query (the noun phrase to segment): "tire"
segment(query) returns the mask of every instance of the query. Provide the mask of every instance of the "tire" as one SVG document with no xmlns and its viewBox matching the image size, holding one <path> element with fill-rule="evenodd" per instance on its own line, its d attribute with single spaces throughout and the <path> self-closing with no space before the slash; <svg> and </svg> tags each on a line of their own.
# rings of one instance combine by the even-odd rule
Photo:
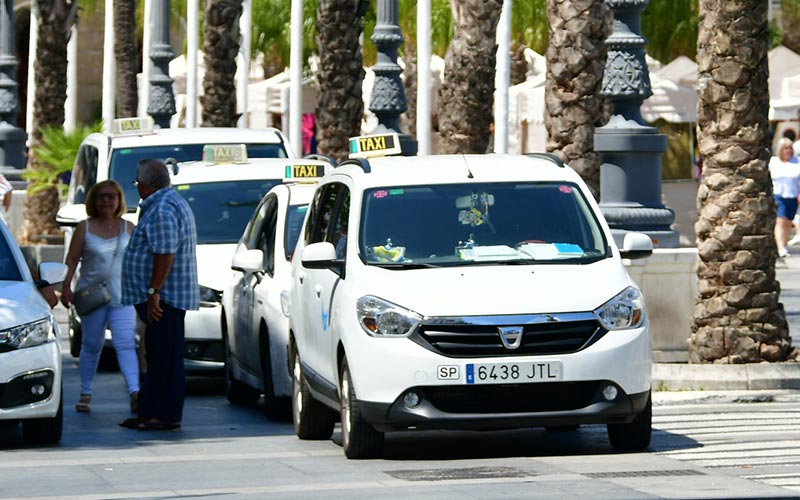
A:
<svg viewBox="0 0 800 500">
<path fill-rule="evenodd" d="M 226 396 L 229 402 L 234 405 L 251 405 L 257 402 L 260 396 L 260 392 L 253 388 L 235 379 L 232 372 L 232 358 L 226 334 L 223 338 L 225 357 L 225 365 L 224 369 L 225 387 Z"/>
<path fill-rule="evenodd" d="M 298 438 L 304 440 L 321 440 L 330 439 L 333 433 L 336 418 L 332 410 L 313 398 L 302 370 L 299 354 L 295 352 L 292 358 L 292 415 L 295 432 Z"/>
<path fill-rule="evenodd" d="M 292 403 L 290 397 L 281 397 L 275 396 L 274 385 L 272 376 L 271 353 L 269 338 L 265 331 L 263 337 L 262 359 L 261 363 L 262 371 L 262 381 L 264 388 L 265 413 L 268 419 L 272 421 L 287 422 L 291 420 L 292 416 Z"/>
<path fill-rule="evenodd" d="M 340 381 L 341 423 L 342 445 L 345 455 L 349 459 L 357 459 L 378 458 L 382 453 L 384 441 L 384 433 L 378 431 L 362 418 L 346 359 L 342 363 Z"/>
<path fill-rule="evenodd" d="M 58 410 L 55 416 L 50 418 L 28 419 L 22 421 L 22 431 L 24 442 L 31 444 L 56 444 L 61 440 L 63 425 L 63 390 L 62 390 L 59 401 Z"/>
<path fill-rule="evenodd" d="M 70 309 L 68 320 L 68 325 L 72 334 L 69 338 L 70 350 L 70 354 L 75 358 L 79 358 L 81 349 L 82 335 L 81 325 L 74 316 L 74 312 Z"/>
<path fill-rule="evenodd" d="M 608 435 L 611 445 L 615 451 L 623 452 L 638 451 L 643 451 L 649 446 L 651 438 L 652 424 L 652 403 L 650 395 L 648 395 L 647 403 L 643 411 L 635 417 L 631 423 L 625 424 L 607 424 Z"/>
</svg>

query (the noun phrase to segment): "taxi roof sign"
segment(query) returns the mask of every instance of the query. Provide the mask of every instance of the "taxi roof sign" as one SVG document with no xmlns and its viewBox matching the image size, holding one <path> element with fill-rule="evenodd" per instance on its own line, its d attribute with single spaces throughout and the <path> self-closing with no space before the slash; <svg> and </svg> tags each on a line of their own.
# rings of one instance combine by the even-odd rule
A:
<svg viewBox="0 0 800 500">
<path fill-rule="evenodd" d="M 205 145 L 203 149 L 203 161 L 209 163 L 220 164 L 246 163 L 248 160 L 246 144 L 225 144 L 215 145 Z"/>
<path fill-rule="evenodd" d="M 154 133 L 155 130 L 155 126 L 153 118 L 148 116 L 149 117 L 135 117 L 114 119 L 112 122 L 112 135 L 141 135 Z"/>
<path fill-rule="evenodd" d="M 401 154 L 402 151 L 398 133 L 389 133 L 387 134 L 381 134 L 353 137 L 349 139 L 350 158 L 368 158 Z"/>
<path fill-rule="evenodd" d="M 306 163 L 289 164 L 285 166 L 284 182 L 317 182 L 319 178 L 325 175 L 325 167 L 322 162 L 316 163 L 304 162 Z"/>
</svg>

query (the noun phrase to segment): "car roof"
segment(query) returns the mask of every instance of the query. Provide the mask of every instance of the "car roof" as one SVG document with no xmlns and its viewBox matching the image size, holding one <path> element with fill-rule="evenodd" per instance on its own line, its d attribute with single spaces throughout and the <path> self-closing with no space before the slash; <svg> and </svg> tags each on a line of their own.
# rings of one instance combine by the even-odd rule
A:
<svg viewBox="0 0 800 500">
<path fill-rule="evenodd" d="M 289 205 L 306 205 L 311 203 L 318 183 L 284 183 L 273 187 L 267 194 L 268 195 L 271 193 L 279 194 L 283 192 L 289 196 Z"/>
<path fill-rule="evenodd" d="M 283 138 L 278 130 L 273 128 L 261 129 L 212 127 L 200 127 L 198 128 L 175 128 L 159 129 L 151 133 L 126 135 L 117 135 L 109 136 L 112 148 L 154 146 L 176 144 L 207 144 L 262 143 L 275 144 L 284 143 Z"/>
<path fill-rule="evenodd" d="M 416 157 L 397 156 L 372 158 L 368 160 L 352 160 L 344 162 L 332 172 L 331 176 L 348 175 L 362 188 L 396 185 L 418 185 L 464 183 L 502 182 L 519 181 L 565 181 L 583 184 L 575 171 L 555 160 L 545 156 L 532 156 L 508 154 L 476 154 L 474 155 L 436 155 Z"/>
<path fill-rule="evenodd" d="M 278 158 L 250 158 L 247 163 L 229 164 L 211 164 L 203 161 L 183 162 L 178 164 L 178 173 L 172 176 L 172 183 L 176 185 L 213 182 L 243 180 L 274 179 L 285 179 L 287 167 L 294 164 L 311 165 L 319 165 L 323 167 L 330 167 L 325 161 Z M 309 184 L 316 185 L 316 181 L 309 180 Z"/>
</svg>

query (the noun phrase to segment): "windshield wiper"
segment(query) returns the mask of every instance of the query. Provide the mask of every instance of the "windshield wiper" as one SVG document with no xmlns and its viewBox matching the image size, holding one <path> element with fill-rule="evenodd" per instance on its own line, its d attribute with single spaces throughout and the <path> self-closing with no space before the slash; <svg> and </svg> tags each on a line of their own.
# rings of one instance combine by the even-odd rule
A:
<svg viewBox="0 0 800 500">
<path fill-rule="evenodd" d="M 443 267 L 435 264 L 423 263 L 405 263 L 399 262 L 397 263 L 377 263 L 371 264 L 379 267 L 389 269 L 425 269 Z"/>
<path fill-rule="evenodd" d="M 256 206 L 258 204 L 259 200 L 254 200 L 256 201 L 227 201 L 225 205 L 233 207 Z"/>
<path fill-rule="evenodd" d="M 462 265 L 529 265 L 539 263 L 536 259 L 530 258 L 525 259 L 499 260 L 489 260 L 467 261 L 463 261 Z"/>
</svg>

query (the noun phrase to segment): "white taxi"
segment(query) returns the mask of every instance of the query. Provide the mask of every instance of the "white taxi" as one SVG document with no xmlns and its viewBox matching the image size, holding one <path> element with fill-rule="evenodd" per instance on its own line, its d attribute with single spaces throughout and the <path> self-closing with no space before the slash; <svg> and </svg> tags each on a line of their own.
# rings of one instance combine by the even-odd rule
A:
<svg viewBox="0 0 800 500">
<path fill-rule="evenodd" d="M 179 163 L 177 171 L 172 177 L 172 186 L 186 200 L 194 213 L 197 231 L 197 262 L 200 291 L 200 310 L 187 312 L 185 319 L 185 336 L 184 359 L 187 373 L 208 372 L 221 372 L 225 366 L 224 358 L 222 293 L 229 279 L 231 262 L 242 234 L 255 209 L 268 191 L 286 180 L 299 179 L 316 179 L 325 173 L 326 162 L 319 160 L 248 158 L 244 145 L 207 147 L 206 161 Z"/>
<path fill-rule="evenodd" d="M 222 326 L 227 328 L 223 335 L 226 342 L 227 398 L 234 404 L 253 403 L 263 392 L 267 416 L 274 420 L 286 419 L 290 414 L 291 379 L 288 367 L 288 291 L 291 280 L 291 260 L 306 212 L 316 185 L 305 183 L 284 183 L 276 186 L 266 195 L 257 208 L 238 243 L 231 266 L 234 271 L 222 294 L 226 321 Z"/>
<path fill-rule="evenodd" d="M 40 280 L 34 281 L 24 258 L 12 235 L 4 223 L 0 221 L 0 421 L 22 422 L 23 437 L 26 442 L 36 444 L 54 444 L 61 440 L 63 415 L 62 386 L 62 365 L 59 328 L 48 304 L 38 291 L 39 288 L 60 283 L 66 277 L 67 267 L 60 263 L 41 263 L 38 269 Z"/>
<path fill-rule="evenodd" d="M 293 377 L 293 417 L 296 434 L 302 439 L 330 438 L 337 412 L 342 423 L 342 446 L 348 459 L 379 455 L 386 431 L 414 429 L 490 429 L 541 426 L 546 428 L 606 423 L 611 444 L 617 450 L 640 450 L 648 446 L 651 433 L 651 343 L 649 325 L 641 293 L 626 271 L 622 259 L 649 256 L 653 242 L 644 234 L 629 232 L 619 250 L 595 201 L 579 175 L 551 154 L 359 158 L 347 160 L 320 181 L 294 254 L 290 300 L 290 355 Z"/>
<path fill-rule="evenodd" d="M 248 156 L 252 158 L 294 158 L 284 135 L 277 129 L 200 128 L 188 129 L 180 128 L 156 129 L 151 117 L 118 119 L 112 123 L 112 134 L 98 133 L 89 134 L 82 142 L 77 153 L 70 179 L 66 203 L 58 212 L 56 221 L 65 229 L 65 251 L 68 250 L 73 228 L 87 217 L 84 203 L 89 190 L 97 182 L 108 179 L 116 180 L 122 188 L 130 215 L 125 217 L 132 221 L 139 201 L 139 194 L 133 182 L 139 160 L 150 158 L 172 158 L 179 162 L 201 160 L 205 146 L 209 144 L 228 145 L 246 144 Z M 80 318 L 70 306 L 69 319 L 70 351 L 75 358 L 79 355 L 81 342 Z M 110 341 L 110 332 L 107 332 L 107 346 Z M 75 276 L 75 283 L 79 277 L 79 271 Z"/>
</svg>

